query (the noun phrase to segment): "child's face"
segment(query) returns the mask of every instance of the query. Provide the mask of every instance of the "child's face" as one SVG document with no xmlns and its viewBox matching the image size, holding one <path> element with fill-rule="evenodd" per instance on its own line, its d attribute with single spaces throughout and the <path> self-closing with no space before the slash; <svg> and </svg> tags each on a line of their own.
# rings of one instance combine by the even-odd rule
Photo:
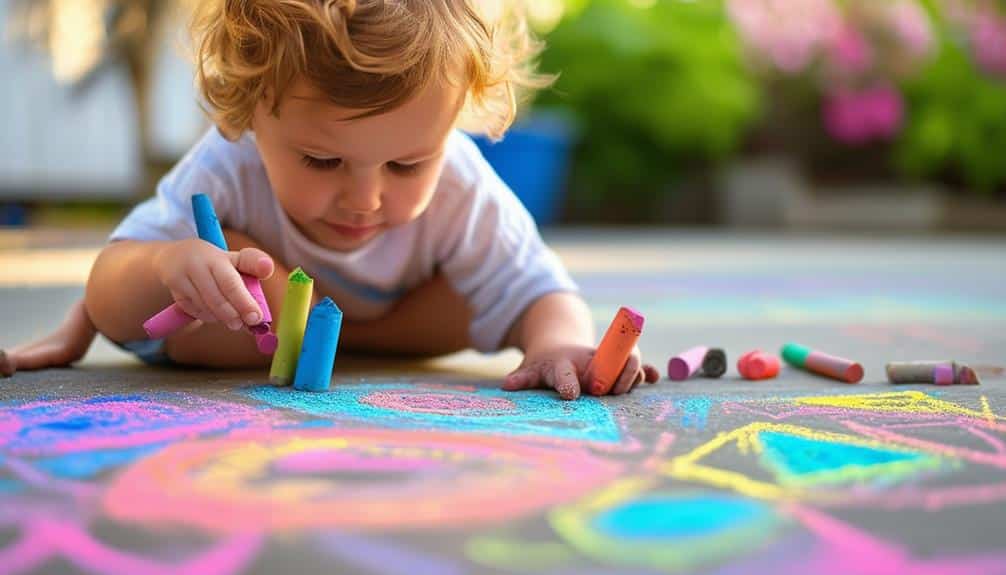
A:
<svg viewBox="0 0 1006 575">
<path fill-rule="evenodd" d="M 274 192 L 286 213 L 304 234 L 318 244 L 338 251 L 350 251 L 362 246 L 385 230 L 411 221 L 425 210 L 433 194 L 442 168 L 445 143 L 458 115 L 463 99 L 463 89 L 451 86 L 432 85 L 400 107 L 380 115 L 353 119 L 360 111 L 334 105 L 308 83 L 300 82 L 288 89 L 276 117 L 265 101 L 258 106 L 253 122 L 257 145 Z"/>
</svg>

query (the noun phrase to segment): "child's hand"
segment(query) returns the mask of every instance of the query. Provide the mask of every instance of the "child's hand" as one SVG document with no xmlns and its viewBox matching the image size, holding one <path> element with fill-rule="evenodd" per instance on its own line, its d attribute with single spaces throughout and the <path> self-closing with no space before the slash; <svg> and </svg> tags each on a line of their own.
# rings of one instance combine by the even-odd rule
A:
<svg viewBox="0 0 1006 575">
<path fill-rule="evenodd" d="M 242 281 L 239 272 L 254 276 L 260 279 L 268 278 L 273 272 L 274 265 L 272 259 L 262 250 L 250 248 L 226 252 L 204 241 L 197 239 L 189 239 L 169 243 L 155 258 L 154 263 L 160 279 L 170 291 L 176 303 L 188 314 L 205 322 L 222 322 L 233 330 L 241 329 L 245 324 L 252 326 L 261 322 L 262 312 Z"/>
<path fill-rule="evenodd" d="M 539 353 L 527 353 L 521 366 L 507 376 L 502 387 L 505 390 L 512 391 L 546 387 L 555 389 L 563 400 L 572 400 L 581 396 L 581 389 L 585 389 L 590 385 L 592 377 L 591 364 L 595 349 L 583 346 L 566 346 Z M 638 347 L 632 353 L 610 393 L 616 396 L 627 392 L 643 381 L 654 384 L 659 378 L 659 372 L 651 365 L 642 363 Z"/>
</svg>

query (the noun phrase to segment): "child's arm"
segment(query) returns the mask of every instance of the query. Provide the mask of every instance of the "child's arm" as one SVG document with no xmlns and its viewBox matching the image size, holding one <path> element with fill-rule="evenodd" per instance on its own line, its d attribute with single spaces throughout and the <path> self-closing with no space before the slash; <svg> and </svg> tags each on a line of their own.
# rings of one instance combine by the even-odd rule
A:
<svg viewBox="0 0 1006 575">
<path fill-rule="evenodd" d="M 272 271 L 272 260 L 261 250 L 253 249 L 225 252 L 206 242 L 191 239 L 165 242 L 120 241 L 110 244 L 99 254 L 88 281 L 85 299 L 87 311 L 96 328 L 111 340 L 122 343 L 147 338 L 141 325 L 145 320 L 174 301 L 188 314 L 202 320 L 171 336 L 165 341 L 165 351 L 175 361 L 209 367 L 251 367 L 268 364 L 268 358 L 255 351 L 253 338 L 240 330 L 245 325 L 255 325 L 260 319 L 248 317 L 261 312 L 240 279 L 239 271 L 265 279 Z M 202 348 L 200 355 L 190 357 L 175 350 L 186 349 L 186 342 L 196 334 L 205 337 L 213 333 L 213 345 Z"/>
<path fill-rule="evenodd" d="M 0 360 L 0 374 L 7 375 L 15 371 L 67 366 L 84 356 L 98 329 L 108 338 L 122 343 L 147 338 L 141 323 L 173 301 L 170 291 L 158 278 L 154 269 L 156 256 L 166 242 L 115 242 L 104 249 L 92 269 L 84 301 L 77 302 L 68 312 L 62 325 L 53 333 L 32 342 L 12 348 Z M 347 321 L 343 324 L 341 345 L 346 349 L 374 353 L 434 356 L 469 348 L 468 328 L 471 314 L 464 299 L 453 290 L 442 274 L 432 280 L 410 292 L 384 317 L 371 321 Z M 193 325 L 167 338 L 165 351 L 171 359 L 183 365 L 249 368 L 267 366 L 271 358 L 260 353 L 247 333 L 230 331 L 220 322 Z M 273 274 L 261 283 L 276 322 L 285 293 L 289 269 L 277 263 Z M 258 249 L 258 244 L 246 235 L 232 230 L 224 230 L 228 246 L 235 250 Z M 430 310 L 451 310 L 451 313 L 430 313 Z M 315 293 L 315 303 L 323 296 Z"/>
<path fill-rule="evenodd" d="M 208 262 L 204 256 L 209 252 L 211 260 L 226 260 L 229 267 L 236 260 L 241 270 L 253 271 L 265 254 L 257 250 L 228 255 L 209 245 L 187 240 L 191 243 L 118 241 L 103 249 L 91 270 L 83 300 L 75 303 L 67 313 L 61 326 L 42 338 L 13 348 L 0 356 L 0 372 L 9 376 L 16 370 L 32 370 L 71 365 L 85 355 L 98 330 L 111 340 L 123 343 L 147 338 L 141 323 L 174 300 L 169 285 L 175 285 L 176 279 L 164 281 L 166 258 L 185 265 Z M 197 324 L 169 337 L 165 345 L 168 356 L 179 362 L 212 367 L 248 367 L 268 364 L 268 357 L 258 353 L 250 336 L 221 329 L 220 323 Z M 259 310 L 246 292 L 232 294 L 233 307 L 247 312 Z M 218 321 L 217 315 L 186 301 L 186 311 L 208 322 Z M 259 268 L 260 276 L 269 270 Z"/>
<path fill-rule="evenodd" d="M 15 347 L 6 352 L 0 349 L 0 376 L 10 377 L 18 370 L 32 370 L 67 366 L 79 360 L 86 354 L 96 334 L 96 330 L 87 313 L 83 299 L 74 303 L 68 311 L 62 324 L 54 332 L 36 340 Z"/>
<path fill-rule="evenodd" d="M 581 388 L 591 385 L 590 363 L 595 351 L 595 336 L 589 309 L 578 295 L 566 292 L 556 292 L 544 296 L 534 301 L 511 328 L 505 343 L 524 350 L 525 358 L 520 367 L 506 377 L 503 388 L 509 390 L 528 389 L 543 386 L 554 388 L 563 399 L 576 399 L 581 393 Z M 642 364 L 638 348 L 629 358 L 611 393 L 616 396 L 629 391 L 641 381 L 656 382 L 660 375 L 653 366 Z"/>
</svg>

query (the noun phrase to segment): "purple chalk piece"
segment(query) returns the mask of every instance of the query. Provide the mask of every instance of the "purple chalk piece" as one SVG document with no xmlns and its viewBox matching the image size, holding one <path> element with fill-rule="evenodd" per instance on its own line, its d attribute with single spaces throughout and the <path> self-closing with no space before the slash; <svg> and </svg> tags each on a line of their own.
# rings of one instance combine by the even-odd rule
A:
<svg viewBox="0 0 1006 575">
<path fill-rule="evenodd" d="M 954 368 L 953 364 L 941 364 L 933 367 L 933 383 L 937 385 L 954 385 L 955 381 Z"/>
<path fill-rule="evenodd" d="M 701 345 L 690 349 L 670 359 L 668 365 L 668 378 L 674 381 L 684 381 L 696 373 L 702 365 L 704 359 L 709 348 Z"/>
<path fill-rule="evenodd" d="M 276 334 L 272 332 L 270 324 L 266 323 L 263 323 L 247 328 L 253 335 L 256 341 L 257 348 L 263 355 L 272 355 L 276 350 L 278 346 L 278 338 Z"/>
</svg>

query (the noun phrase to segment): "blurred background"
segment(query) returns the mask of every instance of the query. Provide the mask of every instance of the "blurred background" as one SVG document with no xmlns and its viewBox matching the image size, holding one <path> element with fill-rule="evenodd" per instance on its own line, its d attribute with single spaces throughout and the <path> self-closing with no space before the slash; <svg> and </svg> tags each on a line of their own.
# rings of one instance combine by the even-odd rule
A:
<svg viewBox="0 0 1006 575">
<path fill-rule="evenodd" d="M 519 123 L 500 144 L 480 141 L 483 150 L 542 225 L 662 225 L 815 230 L 843 229 L 1000 232 L 1006 229 L 1006 4 L 1000 0 L 536 0 L 528 3 L 536 30 L 547 42 L 541 69 L 560 74 L 556 85 L 526 103 Z M 187 6 L 184 0 L 0 0 L 3 41 L 0 45 L 0 223 L 6 226 L 112 225 L 130 205 L 152 193 L 155 182 L 208 127 L 196 101 L 186 37 Z"/>
</svg>

